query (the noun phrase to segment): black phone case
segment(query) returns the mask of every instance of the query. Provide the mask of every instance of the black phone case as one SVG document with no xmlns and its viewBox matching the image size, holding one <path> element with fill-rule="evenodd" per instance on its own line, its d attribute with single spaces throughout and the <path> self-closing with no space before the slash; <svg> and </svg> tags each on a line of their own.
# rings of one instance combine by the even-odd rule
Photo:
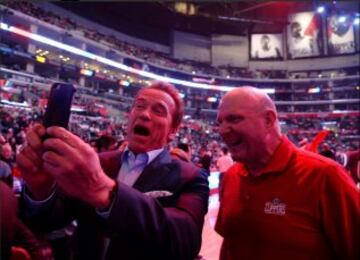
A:
<svg viewBox="0 0 360 260">
<path fill-rule="evenodd" d="M 46 111 L 43 118 L 43 124 L 46 128 L 52 126 L 59 126 L 67 129 L 70 116 L 72 100 L 74 94 L 76 90 L 73 85 L 60 83 L 56 83 L 52 85 L 47 105 Z"/>
</svg>

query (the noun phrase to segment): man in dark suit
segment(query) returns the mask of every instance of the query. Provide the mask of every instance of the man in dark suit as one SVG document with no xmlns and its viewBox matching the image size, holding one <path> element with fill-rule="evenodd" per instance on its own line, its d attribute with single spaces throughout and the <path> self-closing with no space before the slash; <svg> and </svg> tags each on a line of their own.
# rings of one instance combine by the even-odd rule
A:
<svg viewBox="0 0 360 260">
<path fill-rule="evenodd" d="M 129 117 L 127 136 L 128 145 L 124 150 L 97 155 L 93 149 L 79 138 L 63 128 L 57 127 L 44 128 L 40 125 L 35 126 L 27 135 L 28 146 L 19 155 L 17 161 L 26 182 L 26 187 L 22 205 L 24 218 L 35 230 L 48 231 L 59 228 L 76 219 L 78 224 L 74 239 L 74 259 L 194 259 L 200 249 L 202 227 L 207 208 L 209 188 L 206 173 L 193 165 L 179 160 L 173 159 L 165 147 L 174 136 L 181 122 L 183 114 L 183 104 L 177 90 L 170 84 L 158 82 L 140 90 L 134 101 Z M 49 136 L 43 143 L 41 140 L 45 133 Z"/>
</svg>

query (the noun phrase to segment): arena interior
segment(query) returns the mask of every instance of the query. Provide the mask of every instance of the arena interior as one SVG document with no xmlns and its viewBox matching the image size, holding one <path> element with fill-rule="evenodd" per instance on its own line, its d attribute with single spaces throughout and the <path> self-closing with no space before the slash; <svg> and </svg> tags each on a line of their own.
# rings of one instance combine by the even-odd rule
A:
<svg viewBox="0 0 360 260">
<path fill-rule="evenodd" d="M 191 161 L 196 164 L 201 160 L 200 150 L 204 148 L 211 159 L 209 182 L 211 191 L 209 207 L 204 226 L 201 258 L 209 260 L 218 259 L 221 239 L 213 230 L 218 206 L 218 174 L 217 161 L 224 146 L 217 132 L 216 115 L 220 99 L 230 89 L 245 86 L 252 86 L 267 92 L 275 102 L 279 113 L 282 130 L 292 142 L 299 146 L 311 142 L 322 133 L 326 133 L 317 147 L 317 152 L 330 157 L 346 167 L 351 152 L 359 152 L 360 136 L 359 119 L 360 112 L 359 57 L 360 46 L 359 33 L 359 4 L 355 1 L 328 1 L 186 2 L 104 2 L 46 2 L 0 1 L 0 127 L 3 146 L 10 144 L 11 150 L 6 156 L 4 146 L 0 157 L 11 166 L 13 191 L 17 194 L 21 193 L 22 177 L 14 161 L 23 144 L 27 127 L 42 120 L 51 86 L 55 82 L 71 83 L 76 88 L 69 129 L 93 146 L 99 152 L 118 149 L 126 138 L 126 119 L 136 92 L 157 80 L 171 82 L 178 89 L 185 104 L 185 114 L 179 131 L 168 149 L 174 148 L 180 143 L 186 143 L 191 149 Z M 360 167 L 358 155 L 356 179 L 360 181 Z M 72 233 L 72 226 L 64 228 L 64 234 Z"/>
</svg>

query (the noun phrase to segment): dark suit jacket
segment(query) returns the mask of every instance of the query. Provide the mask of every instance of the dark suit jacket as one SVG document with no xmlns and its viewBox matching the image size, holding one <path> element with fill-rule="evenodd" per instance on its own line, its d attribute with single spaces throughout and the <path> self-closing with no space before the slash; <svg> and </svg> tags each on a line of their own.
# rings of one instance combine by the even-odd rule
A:
<svg viewBox="0 0 360 260">
<path fill-rule="evenodd" d="M 75 259 L 101 259 L 101 255 L 105 254 L 107 259 L 192 259 L 198 254 L 201 244 L 201 236 L 204 218 L 207 210 L 209 191 L 206 173 L 192 164 L 171 158 L 166 149 L 150 163 L 146 166 L 138 179 L 132 187 L 118 183 L 118 190 L 113 202 L 109 217 L 105 219 L 97 214 L 93 208 L 80 201 L 68 197 L 58 190 L 52 200 L 34 214 L 26 210 L 27 205 L 23 205 L 25 219 L 37 230 L 48 231 L 59 228 L 76 218 L 78 224 L 74 244 Z M 121 166 L 121 152 L 111 152 L 99 155 L 102 167 L 107 174 L 115 179 Z M 154 198 L 143 193 L 161 190 L 171 192 L 171 196 Z M 105 241 L 105 237 L 110 238 L 110 242 L 106 250 Z"/>
</svg>

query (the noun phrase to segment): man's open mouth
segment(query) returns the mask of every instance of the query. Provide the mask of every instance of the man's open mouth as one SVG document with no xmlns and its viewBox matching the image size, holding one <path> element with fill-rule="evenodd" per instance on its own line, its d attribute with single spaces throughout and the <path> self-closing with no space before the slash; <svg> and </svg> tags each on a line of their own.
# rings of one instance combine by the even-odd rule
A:
<svg viewBox="0 0 360 260">
<path fill-rule="evenodd" d="M 137 135 L 145 136 L 149 136 L 150 134 L 150 132 L 148 128 L 144 126 L 140 125 L 136 125 L 134 128 L 134 133 Z"/>
</svg>

